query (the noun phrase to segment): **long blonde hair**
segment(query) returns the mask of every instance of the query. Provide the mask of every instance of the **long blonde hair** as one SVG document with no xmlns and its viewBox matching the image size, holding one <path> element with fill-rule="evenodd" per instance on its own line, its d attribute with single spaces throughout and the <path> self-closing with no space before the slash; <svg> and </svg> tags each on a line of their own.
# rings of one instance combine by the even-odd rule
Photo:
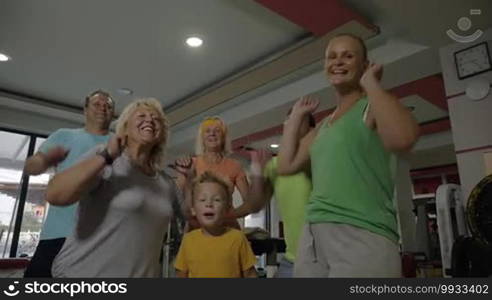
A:
<svg viewBox="0 0 492 300">
<path fill-rule="evenodd" d="M 150 165 L 154 172 L 163 168 L 165 149 L 169 133 L 168 131 L 169 127 L 167 118 L 159 101 L 154 98 L 140 98 L 127 105 L 117 120 L 116 129 L 116 135 L 122 137 L 126 136 L 127 130 L 128 120 L 138 108 L 143 106 L 154 110 L 158 113 L 162 126 L 159 140 L 152 150 L 150 157 Z"/>
</svg>

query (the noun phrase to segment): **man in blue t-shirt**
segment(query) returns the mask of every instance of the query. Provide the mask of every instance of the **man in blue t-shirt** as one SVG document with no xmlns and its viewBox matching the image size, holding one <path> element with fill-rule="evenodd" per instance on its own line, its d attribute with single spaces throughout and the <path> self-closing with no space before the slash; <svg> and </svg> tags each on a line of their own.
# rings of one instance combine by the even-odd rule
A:
<svg viewBox="0 0 492 300">
<path fill-rule="evenodd" d="M 110 136 L 109 127 L 114 114 L 114 101 L 108 93 L 101 90 L 97 90 L 86 97 L 84 107 L 85 127 L 76 129 L 60 129 L 51 134 L 48 138 L 40 147 L 37 153 L 27 159 L 24 170 L 29 175 L 37 175 L 43 173 L 50 167 L 55 167 L 55 172 L 59 172 L 75 164 L 83 154 L 99 144 L 108 142 Z M 69 206 L 50 206 L 41 234 L 39 243 L 28 267 L 25 272 L 24 277 L 52 277 L 51 272 L 52 262 L 62 247 L 66 237 L 74 231 L 77 203 Z"/>
</svg>

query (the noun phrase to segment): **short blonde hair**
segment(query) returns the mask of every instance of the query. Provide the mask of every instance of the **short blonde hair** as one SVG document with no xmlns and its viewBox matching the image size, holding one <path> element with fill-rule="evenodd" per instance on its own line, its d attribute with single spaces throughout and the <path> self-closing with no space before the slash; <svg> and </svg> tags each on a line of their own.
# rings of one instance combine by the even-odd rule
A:
<svg viewBox="0 0 492 300">
<path fill-rule="evenodd" d="M 196 139 L 195 152 L 196 155 L 200 155 L 204 153 L 205 148 L 204 150 L 203 136 L 205 132 L 207 125 L 211 122 L 215 122 L 219 124 L 222 130 L 223 138 L 223 143 L 221 151 L 222 155 L 226 155 L 230 153 L 231 145 L 228 133 L 227 125 L 225 123 L 221 118 L 217 116 L 207 117 L 201 122 L 198 130 L 198 134 Z"/>
<path fill-rule="evenodd" d="M 207 171 L 203 173 L 203 174 L 193 181 L 191 189 L 192 193 L 192 203 L 195 203 L 195 190 L 198 186 L 199 184 L 206 183 L 214 183 L 220 186 L 224 192 L 226 199 L 225 199 L 228 206 L 232 206 L 232 194 L 230 191 L 229 185 L 227 184 L 225 180 L 218 176 L 216 174 L 209 171 Z"/>
<path fill-rule="evenodd" d="M 127 130 L 127 126 L 129 119 L 138 108 L 143 107 L 154 110 L 158 113 L 162 126 L 159 140 L 152 150 L 150 160 L 150 164 L 153 170 L 157 171 L 163 168 L 165 148 L 168 138 L 168 129 L 169 127 L 167 118 L 159 101 L 154 98 L 140 98 L 127 105 L 117 120 L 116 129 L 116 135 L 122 137 L 126 135 Z"/>
<path fill-rule="evenodd" d="M 361 48 L 363 57 L 363 60 L 366 61 L 368 60 L 368 52 L 367 47 L 364 41 L 361 37 L 351 33 L 339 33 L 330 39 L 327 45 L 334 39 L 340 37 L 349 37 L 357 41 L 359 44 Z"/>
</svg>

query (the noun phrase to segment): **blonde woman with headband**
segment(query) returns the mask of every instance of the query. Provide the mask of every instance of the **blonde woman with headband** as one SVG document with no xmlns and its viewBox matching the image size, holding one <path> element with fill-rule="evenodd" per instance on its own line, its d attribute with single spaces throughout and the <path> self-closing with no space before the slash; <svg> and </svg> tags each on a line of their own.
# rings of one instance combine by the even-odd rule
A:
<svg viewBox="0 0 492 300">
<path fill-rule="evenodd" d="M 50 182 L 47 189 L 47 200 L 51 205 L 64 206 L 79 202 L 79 207 L 76 228 L 66 241 L 53 263 L 52 272 L 54 277 L 108 277 L 159 277 L 161 269 L 159 260 L 163 241 L 172 213 L 172 203 L 179 200 L 178 190 L 172 179 L 161 172 L 168 132 L 168 123 L 159 102 L 154 98 L 138 99 L 126 107 L 117 121 L 116 133 L 107 144 L 100 145 L 89 151 L 79 163 L 57 174 Z"/>
<path fill-rule="evenodd" d="M 200 125 L 196 145 L 196 157 L 187 157 L 176 160 L 175 165 L 176 169 L 180 175 L 178 178 L 178 185 L 183 186 L 187 176 L 192 173 L 199 177 L 207 171 L 211 172 L 225 180 L 229 187 L 229 191 L 232 195 L 236 187 L 241 195 L 243 201 L 247 201 L 247 197 L 249 186 L 246 175 L 241 165 L 237 160 L 227 157 L 230 150 L 227 127 L 223 120 L 218 117 L 208 117 Z M 235 219 L 249 214 L 235 211 L 229 214 L 230 221 L 229 225 L 238 228 L 240 227 Z M 189 224 L 190 229 L 197 228 L 198 224 L 194 218 L 191 218 Z"/>
</svg>

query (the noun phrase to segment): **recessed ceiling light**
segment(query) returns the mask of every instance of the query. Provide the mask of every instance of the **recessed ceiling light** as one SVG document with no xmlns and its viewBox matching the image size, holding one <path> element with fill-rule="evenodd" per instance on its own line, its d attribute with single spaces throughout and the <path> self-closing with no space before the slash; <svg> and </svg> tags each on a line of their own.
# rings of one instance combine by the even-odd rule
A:
<svg viewBox="0 0 492 300">
<path fill-rule="evenodd" d="M 0 54 L 0 62 L 5 62 L 10 60 L 11 58 L 5 54 L 1 53 Z"/>
<path fill-rule="evenodd" d="M 193 36 L 186 39 L 186 43 L 189 47 L 193 47 L 194 48 L 199 47 L 203 44 L 203 40 L 201 38 L 194 36 Z"/>
<path fill-rule="evenodd" d="M 117 88 L 117 93 L 121 95 L 128 96 L 133 94 L 133 91 L 131 89 L 127 88 L 119 88 L 118 90 Z"/>
<path fill-rule="evenodd" d="M 279 148 L 279 145 L 277 144 L 271 144 L 270 147 L 273 148 Z"/>
</svg>

